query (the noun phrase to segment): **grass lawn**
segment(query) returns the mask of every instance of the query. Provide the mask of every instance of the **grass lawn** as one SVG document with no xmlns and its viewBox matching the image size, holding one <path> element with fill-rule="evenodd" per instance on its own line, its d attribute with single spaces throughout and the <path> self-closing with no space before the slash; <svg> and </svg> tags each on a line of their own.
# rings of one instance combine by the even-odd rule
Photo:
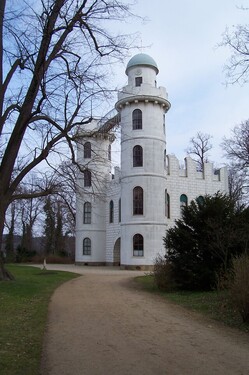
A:
<svg viewBox="0 0 249 375">
<path fill-rule="evenodd" d="M 216 291 L 206 292 L 187 292 L 182 291 L 174 292 L 165 292 L 159 291 L 154 282 L 153 275 L 148 275 L 146 276 L 140 276 L 136 278 L 136 281 L 145 289 L 150 292 L 155 293 L 159 293 L 168 300 L 172 302 L 180 305 L 187 308 L 198 312 L 231 327 L 237 328 L 245 332 L 249 332 L 249 324 L 242 323 L 242 319 L 239 313 L 233 306 L 231 303 L 228 292 L 223 292 L 217 293 Z"/>
<path fill-rule="evenodd" d="M 38 268 L 26 266 L 10 265 L 6 268 L 15 276 L 16 281 L 0 281 L 0 374 L 7 375 L 38 375 L 40 363 L 43 337 L 46 323 L 48 304 L 53 291 L 61 284 L 79 275 L 76 274 L 58 271 L 43 271 Z"/>
</svg>

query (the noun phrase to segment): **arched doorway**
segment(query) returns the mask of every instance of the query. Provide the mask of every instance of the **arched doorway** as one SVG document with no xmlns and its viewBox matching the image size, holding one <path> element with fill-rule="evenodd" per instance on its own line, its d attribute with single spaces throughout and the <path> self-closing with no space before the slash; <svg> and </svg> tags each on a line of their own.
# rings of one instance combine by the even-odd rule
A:
<svg viewBox="0 0 249 375">
<path fill-rule="evenodd" d="M 120 247 L 121 241 L 120 236 L 116 241 L 114 246 L 113 255 L 113 265 L 116 266 L 120 266 Z"/>
</svg>

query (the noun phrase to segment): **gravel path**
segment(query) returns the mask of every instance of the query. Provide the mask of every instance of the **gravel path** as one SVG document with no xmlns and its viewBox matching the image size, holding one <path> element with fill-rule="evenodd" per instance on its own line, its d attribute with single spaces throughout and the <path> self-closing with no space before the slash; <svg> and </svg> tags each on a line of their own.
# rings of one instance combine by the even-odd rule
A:
<svg viewBox="0 0 249 375">
<path fill-rule="evenodd" d="M 249 375 L 249 336 L 221 326 L 184 309 L 167 302 L 160 297 L 143 291 L 133 283 L 133 279 L 139 272 L 114 271 L 113 269 L 79 268 L 84 275 L 63 285 L 56 290 L 50 303 L 47 329 L 45 337 L 41 371 L 42 375 L 176 375 Z"/>
</svg>

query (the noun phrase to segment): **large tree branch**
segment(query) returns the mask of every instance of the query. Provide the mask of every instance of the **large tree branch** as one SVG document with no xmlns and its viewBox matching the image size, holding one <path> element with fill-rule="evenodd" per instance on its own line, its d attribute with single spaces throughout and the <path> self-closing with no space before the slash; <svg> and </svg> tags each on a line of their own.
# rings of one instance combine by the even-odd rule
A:
<svg viewBox="0 0 249 375">
<path fill-rule="evenodd" d="M 53 187 L 47 189 L 39 191 L 27 193 L 13 194 L 11 198 L 11 201 L 27 199 L 43 197 L 53 194 L 55 192 L 53 188 Z"/>
</svg>

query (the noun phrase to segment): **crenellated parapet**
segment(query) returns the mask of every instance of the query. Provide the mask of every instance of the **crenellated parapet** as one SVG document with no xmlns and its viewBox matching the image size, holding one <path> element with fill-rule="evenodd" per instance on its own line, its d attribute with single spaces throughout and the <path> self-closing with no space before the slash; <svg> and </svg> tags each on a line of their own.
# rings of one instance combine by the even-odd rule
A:
<svg viewBox="0 0 249 375">
<path fill-rule="evenodd" d="M 197 167 L 197 163 L 189 156 L 185 157 L 184 162 L 184 167 L 182 168 L 177 158 L 174 154 L 166 155 L 166 167 L 167 175 L 174 177 L 180 177 L 192 179 L 212 181 L 227 181 L 227 168 L 222 166 L 219 170 L 213 168 L 213 163 L 209 162 L 203 164 L 203 171 L 198 171 Z"/>
</svg>

